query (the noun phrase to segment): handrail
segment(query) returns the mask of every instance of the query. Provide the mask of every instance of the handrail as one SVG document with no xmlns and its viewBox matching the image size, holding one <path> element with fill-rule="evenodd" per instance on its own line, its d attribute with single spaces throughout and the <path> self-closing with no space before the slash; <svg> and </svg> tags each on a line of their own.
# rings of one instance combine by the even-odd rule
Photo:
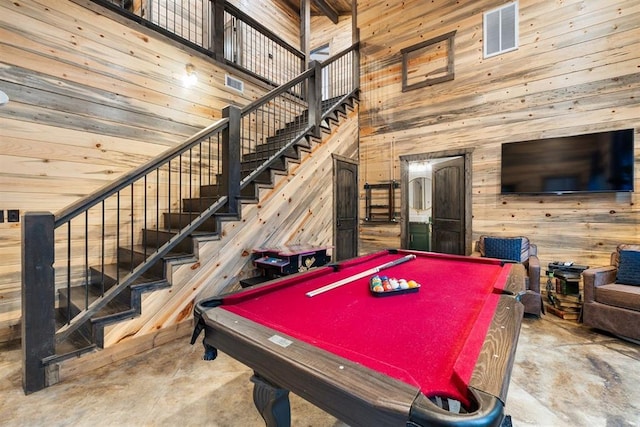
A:
<svg viewBox="0 0 640 427">
<path fill-rule="evenodd" d="M 241 70 L 247 74 L 274 86 L 284 84 L 306 68 L 306 55 L 298 49 L 294 48 L 259 22 L 223 0 L 209 0 L 213 2 L 215 11 L 213 51 L 216 58 Z M 223 14 L 222 20 L 217 16 Z M 224 3 L 223 7 L 219 3 Z"/>
<path fill-rule="evenodd" d="M 261 98 L 248 105 L 241 109 L 242 114 L 245 115 L 255 110 L 277 96 L 289 91 L 296 85 L 306 80 L 316 72 L 312 67 L 301 73 L 285 84 L 281 85 L 267 93 Z M 359 48 L 359 42 L 356 42 L 349 47 L 320 63 L 322 67 L 325 68 Z"/>
<path fill-rule="evenodd" d="M 342 97 L 335 102 L 333 107 L 326 108 L 321 116 L 321 120 L 325 120 L 328 116 L 332 114 L 336 107 L 345 100 L 357 92 L 359 84 L 359 61 L 357 57 L 352 60 L 352 79 L 351 83 L 352 85 L 351 90 L 347 90 L 342 95 Z M 360 43 L 356 42 L 349 47 L 327 59 L 326 61 L 322 62 L 323 69 L 326 69 L 342 59 L 352 52 L 357 56 Z"/>
<path fill-rule="evenodd" d="M 327 59 L 321 63 L 323 67 L 326 67 L 342 58 L 351 52 L 355 51 L 359 49 L 359 42 L 355 42 L 349 47 L 339 52 Z"/>
<path fill-rule="evenodd" d="M 305 58 L 305 54 L 298 49 L 296 49 L 259 22 L 233 5 L 227 2 L 225 2 L 224 10 L 235 16 L 241 17 L 243 21 L 248 23 L 264 35 L 303 60 Z"/>
<path fill-rule="evenodd" d="M 111 288 L 99 299 L 76 315 L 72 320 L 58 330 L 55 335 L 55 342 L 59 343 L 66 339 L 85 322 L 91 319 L 97 312 L 103 308 L 136 280 L 143 275 L 150 266 L 159 261 L 171 251 L 179 242 L 184 235 L 194 232 L 204 221 L 228 202 L 227 197 L 221 197 L 218 201 L 208 208 L 193 221 L 185 227 L 181 229 L 179 233 L 147 258 L 146 262 L 141 264 L 135 268 L 125 277 L 121 279 L 119 283 Z"/>
<path fill-rule="evenodd" d="M 301 73 L 289 82 L 274 89 L 258 100 L 248 105 L 241 110 L 241 120 L 245 120 L 242 129 L 249 129 L 248 133 L 251 134 L 251 128 L 261 114 L 270 114 L 269 104 L 274 104 L 279 99 L 288 105 L 287 110 L 293 110 L 291 116 L 281 120 L 286 123 L 289 119 L 294 125 L 289 126 L 297 131 L 289 135 L 289 140 L 286 144 L 269 147 L 266 154 L 267 160 L 254 166 L 252 171 L 241 181 L 241 188 L 245 188 L 254 179 L 267 170 L 270 165 L 286 151 L 296 144 L 306 135 L 319 136 L 321 123 L 329 117 L 341 102 L 355 93 L 358 79 L 355 72 L 358 68 L 357 59 L 349 56 L 352 52 L 356 52 L 360 43 L 356 43 L 321 63 L 312 62 L 309 69 Z M 322 74 L 335 74 L 332 91 L 328 96 L 333 99 L 333 103 L 323 101 L 322 80 Z M 307 116 L 301 118 L 298 114 L 301 108 L 307 111 Z M 350 59 L 349 64 L 340 64 L 346 59 Z M 256 130 L 253 134 L 257 135 L 260 131 Z M 340 69 L 335 69 L 343 65 Z"/>
<path fill-rule="evenodd" d="M 135 183 L 144 180 L 146 188 L 146 178 L 175 159 L 180 157 L 213 135 L 218 134 L 229 126 L 229 118 L 223 118 L 201 130 L 181 144 L 171 149 L 111 183 L 64 209 L 55 221 L 54 228 L 58 228 L 66 224 L 71 228 L 71 221 L 80 214 L 87 214 L 89 210 L 110 197 L 116 195 L 120 205 L 120 192 Z M 55 336 L 56 343 L 60 343 L 103 308 L 151 267 L 155 262 L 159 261 L 166 255 L 183 239 L 185 234 L 194 232 L 209 217 L 227 203 L 227 197 L 221 197 L 218 201 L 206 209 L 192 221 L 184 227 L 180 227 L 176 235 L 150 253 L 144 262 L 134 267 L 112 287 L 103 293 L 103 297 L 88 305 L 59 329 Z M 147 210 L 145 192 L 145 211 Z M 131 245 L 133 248 L 133 236 Z M 70 284 L 66 286 L 70 289 Z"/>
<path fill-rule="evenodd" d="M 89 0 L 122 16 L 226 64 L 238 69 L 255 78 L 273 86 L 278 86 L 306 68 L 306 54 L 292 46 L 265 26 L 225 0 L 196 0 L 188 2 L 184 7 L 186 12 L 176 17 L 169 12 L 167 4 L 163 2 L 148 3 L 146 7 L 142 7 L 136 2 L 131 2 L 128 9 L 109 0 Z M 278 46 L 276 50 L 268 53 L 274 57 L 267 63 L 252 57 L 250 60 L 234 58 L 237 53 L 241 57 L 247 46 Z M 231 17 L 240 30 L 227 33 L 225 26 L 228 25 Z M 277 73 L 270 75 L 272 62 L 282 69 Z M 241 44 L 237 44 L 237 35 Z M 235 47 L 239 50 L 231 52 Z"/>
<path fill-rule="evenodd" d="M 198 132 L 181 144 L 167 151 L 145 164 L 122 176 L 116 180 L 97 190 L 58 212 L 55 216 L 55 226 L 56 228 L 72 219 L 81 213 L 103 201 L 107 198 L 131 184 L 131 182 L 140 178 L 159 167 L 159 166 L 176 157 L 181 153 L 193 147 L 205 137 L 218 131 L 223 127 L 228 124 L 228 119 L 224 118 L 210 125 Z"/>
<path fill-rule="evenodd" d="M 295 86 L 302 82 L 306 81 L 308 78 L 314 74 L 314 69 L 308 69 L 297 76 L 289 82 L 278 87 L 265 94 L 263 97 L 257 100 L 243 108 L 241 110 L 242 115 L 246 115 L 256 110 L 261 106 L 280 95 L 284 94 L 288 92 Z"/>
</svg>

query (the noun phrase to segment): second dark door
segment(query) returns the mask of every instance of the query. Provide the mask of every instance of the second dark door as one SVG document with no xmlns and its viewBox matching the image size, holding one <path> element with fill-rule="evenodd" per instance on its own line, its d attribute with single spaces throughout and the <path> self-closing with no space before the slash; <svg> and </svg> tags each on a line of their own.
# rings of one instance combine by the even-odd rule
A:
<svg viewBox="0 0 640 427">
<path fill-rule="evenodd" d="M 358 201 L 357 178 L 357 164 L 351 162 L 334 159 L 335 181 L 335 218 L 336 220 L 334 236 L 335 248 L 333 256 L 335 261 L 338 261 L 354 257 L 358 255 Z"/>
<path fill-rule="evenodd" d="M 458 157 L 451 160 L 435 164 L 432 170 L 432 246 L 432 250 L 436 252 L 465 255 L 465 224 L 464 157 Z"/>
</svg>

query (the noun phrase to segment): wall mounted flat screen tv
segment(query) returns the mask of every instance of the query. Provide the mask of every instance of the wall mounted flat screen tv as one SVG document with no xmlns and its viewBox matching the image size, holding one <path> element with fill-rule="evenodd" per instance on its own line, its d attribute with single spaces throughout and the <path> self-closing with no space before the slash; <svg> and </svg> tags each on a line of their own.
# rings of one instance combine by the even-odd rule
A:
<svg viewBox="0 0 640 427">
<path fill-rule="evenodd" d="M 612 131 L 564 137 L 507 143 L 502 145 L 501 169 L 501 194 L 555 194 L 593 192 L 630 192 L 634 190 L 634 129 Z"/>
</svg>

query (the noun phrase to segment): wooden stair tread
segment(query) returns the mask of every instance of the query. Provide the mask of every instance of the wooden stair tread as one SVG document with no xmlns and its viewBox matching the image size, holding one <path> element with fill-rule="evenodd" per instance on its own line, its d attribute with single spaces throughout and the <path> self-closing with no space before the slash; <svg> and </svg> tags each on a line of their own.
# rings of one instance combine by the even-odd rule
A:
<svg viewBox="0 0 640 427">
<path fill-rule="evenodd" d="M 91 268 L 91 281 L 88 285 L 59 290 L 59 299 L 69 301 L 75 307 L 68 307 L 72 315 L 103 296 L 108 289 L 129 274 L 132 269 L 144 262 L 162 246 L 176 236 L 179 230 L 187 226 L 205 210 L 215 204 L 225 194 L 219 194 L 220 184 L 212 183 L 200 187 L 200 195 L 183 198 L 181 212 L 163 212 L 164 227 L 156 229 L 143 229 L 143 244 L 118 248 L 118 258 L 122 265 L 111 264 Z M 164 277 L 166 262 L 194 261 L 192 238 L 211 239 L 221 238 L 218 231 L 220 221 L 240 219 L 240 213 L 218 212 L 204 221 L 197 231 L 181 238 L 173 249 L 115 297 L 90 319 L 94 329 L 83 326 L 71 334 L 55 351 L 59 354 L 79 354 L 95 349 L 97 345 L 103 346 L 103 325 L 138 316 L 141 308 L 140 296 L 142 292 L 170 286 Z M 309 127 L 308 109 L 287 123 L 255 148 L 255 152 L 243 155 L 240 167 L 242 177 L 246 177 L 268 160 L 272 161 L 265 170 L 253 178 L 252 182 L 242 188 L 239 200 L 257 202 L 261 188 L 274 188 L 274 176 L 288 173 L 292 163 L 300 163 L 305 152 L 310 152 L 315 144 L 322 141 L 322 135 L 315 136 L 310 134 L 302 135 Z M 348 110 L 353 111 L 357 100 L 351 97 L 336 104 L 338 98 L 323 100 L 321 105 L 324 118 L 320 125 L 320 133 L 330 133 L 332 127 L 348 115 Z M 61 316 L 67 302 L 61 303 Z M 296 142 L 288 146 L 294 137 Z M 221 182 L 219 174 L 215 181 Z M 279 156 L 271 159 L 279 151 Z"/>
<path fill-rule="evenodd" d="M 78 286 L 70 288 L 70 301 L 76 309 L 83 310 L 86 304 L 89 305 L 101 298 L 103 294 L 101 289 L 94 286 Z M 95 317 L 100 317 L 106 315 L 128 310 L 131 308 L 130 305 L 123 302 L 117 298 L 115 298 L 109 302 L 106 306 L 97 313 Z M 59 294 L 62 302 L 66 300 L 68 293 L 68 289 L 60 289 Z"/>
<path fill-rule="evenodd" d="M 133 251 L 137 255 L 148 256 L 154 253 L 156 250 L 155 248 L 151 248 L 147 246 L 141 245 L 132 245 L 134 246 L 124 248 L 123 246 L 119 249 L 126 252 Z M 171 251 L 162 258 L 166 260 L 171 259 L 175 259 L 187 257 L 192 257 L 194 253 L 177 250 Z"/>
</svg>

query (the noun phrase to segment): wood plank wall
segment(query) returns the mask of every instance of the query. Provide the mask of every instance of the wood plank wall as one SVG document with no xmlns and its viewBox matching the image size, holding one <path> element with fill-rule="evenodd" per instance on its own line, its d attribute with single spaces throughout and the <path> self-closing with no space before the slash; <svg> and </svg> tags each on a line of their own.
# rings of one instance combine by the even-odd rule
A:
<svg viewBox="0 0 640 427">
<path fill-rule="evenodd" d="M 330 19 L 324 16 L 313 16 L 311 19 L 311 44 L 310 49 L 313 50 L 321 47 L 327 44 L 329 45 L 329 53 L 332 56 L 348 48 L 352 45 L 352 33 L 351 29 L 352 21 L 351 16 L 343 15 L 339 16 L 338 23 L 334 24 Z"/>
<path fill-rule="evenodd" d="M 300 16 L 288 6 L 286 2 L 275 0 L 262 0 L 258 1 L 252 0 L 227 0 L 232 4 L 271 30 L 282 39 L 290 45 L 300 49 Z"/>
<path fill-rule="evenodd" d="M 0 109 L 0 209 L 7 210 L 56 212 L 173 146 L 220 118 L 222 108 L 228 104 L 245 105 L 260 97 L 267 87 L 228 68 L 215 65 L 209 58 L 113 14 L 86 0 L 25 0 L 0 3 L 0 89 L 9 95 L 11 101 Z M 21 244 L 20 223 L 8 223 L 0 224 L 0 330 L 13 327 L 12 337 L 20 315 L 20 252 Z M 268 22 L 272 30 L 294 45 L 299 45 L 299 19 L 284 8 L 265 0 L 233 3 L 262 22 Z M 192 64 L 198 76 L 198 83 L 188 89 L 182 83 L 186 64 Z M 225 73 L 246 82 L 243 94 L 224 86 Z M 281 19 L 269 19 L 276 10 Z"/>
<path fill-rule="evenodd" d="M 362 45 L 361 56 L 360 177 L 361 205 L 364 209 L 364 184 L 401 178 L 399 156 L 472 148 L 472 232 L 474 240 L 481 234 L 527 235 L 537 245 L 542 265 L 555 260 L 568 260 L 587 265 L 608 265 L 610 253 L 619 242 L 640 243 L 640 217 L 639 213 L 640 167 L 635 167 L 635 194 L 595 194 L 579 196 L 519 196 L 505 197 L 500 195 L 500 148 L 502 143 L 635 127 L 635 157 L 640 158 L 640 3 L 634 0 L 615 0 L 606 2 L 519 0 L 519 49 L 483 60 L 483 13 L 503 5 L 505 1 L 491 0 L 378 2 L 370 0 L 357 0 L 357 10 Z M 455 30 L 454 56 L 455 78 L 451 81 L 403 93 L 401 89 L 401 49 Z M 366 250 L 400 245 L 400 224 L 372 225 L 363 224 L 361 230 L 362 247 Z"/>
</svg>

